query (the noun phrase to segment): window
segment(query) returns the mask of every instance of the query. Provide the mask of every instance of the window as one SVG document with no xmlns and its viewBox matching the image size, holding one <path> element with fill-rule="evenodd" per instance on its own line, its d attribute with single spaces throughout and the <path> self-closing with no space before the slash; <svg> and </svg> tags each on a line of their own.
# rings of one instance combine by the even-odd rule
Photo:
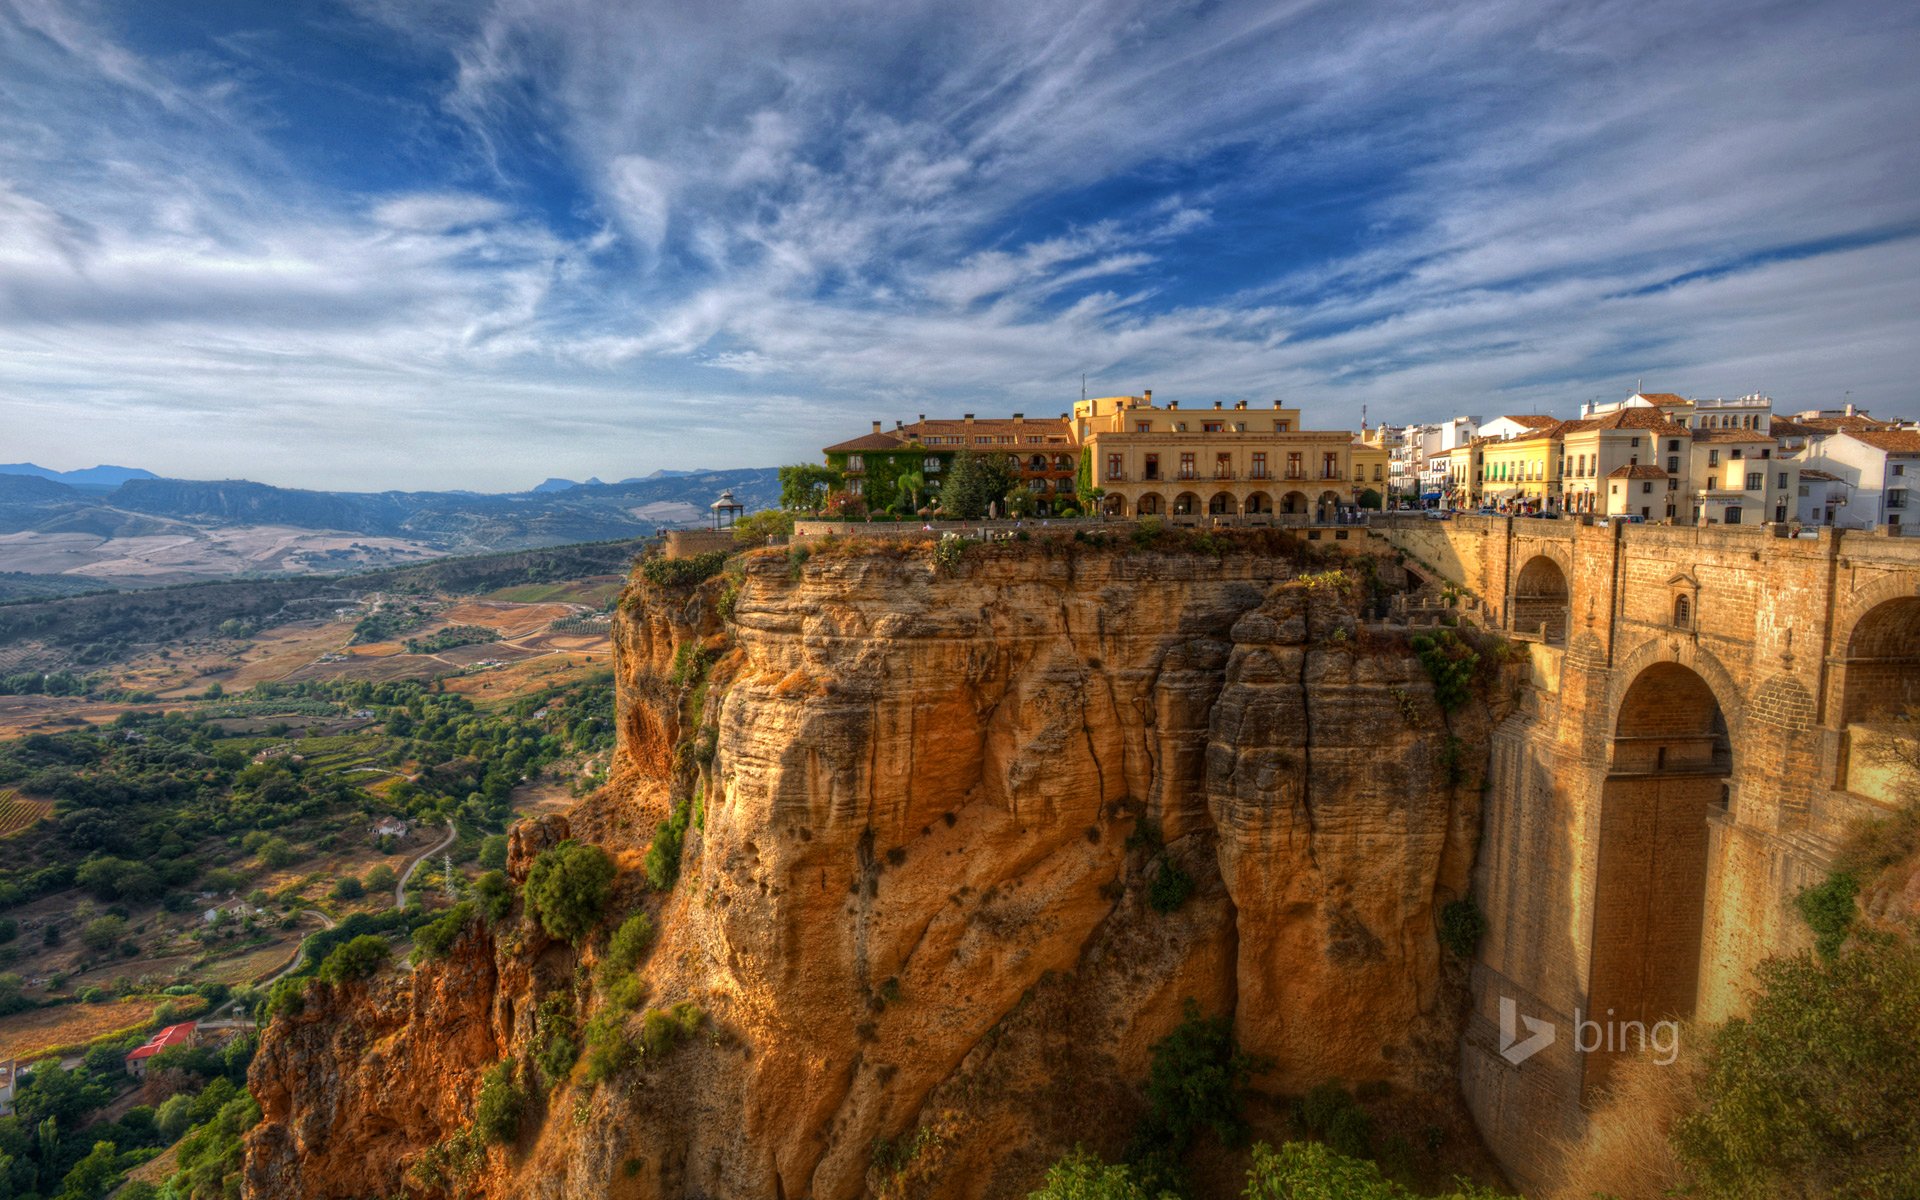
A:
<svg viewBox="0 0 1920 1200">
<path fill-rule="evenodd" d="M 1891 489 L 1886 494 L 1886 505 L 1889 510 L 1903 510 L 1905 506 L 1906 491 L 1902 489 Z"/>
<path fill-rule="evenodd" d="M 1648 482 L 1643 482 L 1643 486 L 1642 488 L 1643 494 L 1651 494 L 1653 489 L 1650 481 Z"/>
<path fill-rule="evenodd" d="M 1288 454 L 1287 479 L 1298 479 L 1303 477 L 1302 452 L 1291 450 Z"/>
<path fill-rule="evenodd" d="M 858 471 L 863 470 L 863 456 L 859 454 L 850 454 L 847 458 L 847 470 L 852 471 Z"/>
<path fill-rule="evenodd" d="M 1778 473 L 1776 487 L 1781 490 L 1785 489 L 1789 486 L 1788 481 L 1788 473 L 1783 471 Z"/>
<path fill-rule="evenodd" d="M 1738 506 L 1729 506 L 1726 511 L 1725 520 L 1725 524 L 1741 524 L 1742 509 Z"/>
<path fill-rule="evenodd" d="M 1770 459 L 1771 455 L 1771 447 L 1761 448 L 1760 457 L 1763 459 Z"/>
<path fill-rule="evenodd" d="M 1148 480 L 1160 480 L 1159 459 L 1158 454 L 1149 453 L 1145 455 L 1143 477 Z"/>
<path fill-rule="evenodd" d="M 1252 453 L 1252 461 L 1251 476 L 1255 479 L 1268 479 L 1267 453 L 1263 451 L 1257 451 Z"/>
<path fill-rule="evenodd" d="M 1691 628 L 1691 601 L 1685 594 L 1674 597 L 1672 625 L 1682 628 Z"/>
<path fill-rule="evenodd" d="M 1203 422 L 1202 431 L 1206 433 L 1219 433 L 1224 431 L 1223 422 L 1213 421 L 1208 422 Z"/>
<path fill-rule="evenodd" d="M 1715 467 L 1719 465 L 1719 451 L 1716 449 L 1709 449 L 1708 467 Z"/>
<path fill-rule="evenodd" d="M 1122 464 L 1123 456 L 1119 453 L 1110 453 L 1107 460 L 1107 470 L 1106 475 L 1108 479 L 1120 479 L 1124 477 Z"/>
<path fill-rule="evenodd" d="M 1275 432 L 1290 432 L 1290 421 L 1284 420 L 1277 420 L 1274 424 Z"/>
<path fill-rule="evenodd" d="M 1729 455 L 1730 460 L 1740 460 L 1743 456 L 1743 451 L 1737 447 L 1730 450 Z"/>
<path fill-rule="evenodd" d="M 1747 472 L 1746 477 L 1745 490 L 1760 490 L 1764 485 L 1764 475 L 1760 472 Z"/>
<path fill-rule="evenodd" d="M 1895 476 L 1904 476 L 1904 464 L 1893 464 L 1891 473 Z"/>
<path fill-rule="evenodd" d="M 1195 478 L 1195 454 L 1191 452 L 1183 452 L 1180 458 L 1179 479 L 1188 480 Z"/>
<path fill-rule="evenodd" d="M 929 456 L 924 460 L 923 467 L 925 473 L 938 473 L 942 468 L 942 459 L 937 456 Z"/>
<path fill-rule="evenodd" d="M 1233 478 L 1232 457 L 1230 452 L 1216 453 L 1216 459 L 1213 476 L 1217 479 L 1229 479 Z"/>
<path fill-rule="evenodd" d="M 1187 426 L 1185 422 L 1176 422 L 1174 431 L 1183 433 L 1187 431 Z"/>
<path fill-rule="evenodd" d="M 859 496 L 863 494 L 863 480 L 855 478 L 847 481 L 846 488 L 848 494 L 854 496 Z"/>
<path fill-rule="evenodd" d="M 1149 433 L 1152 429 L 1152 421 L 1136 421 L 1136 432 L 1143 433 Z"/>
<path fill-rule="evenodd" d="M 1680 443 L 1678 439 L 1670 439 L 1668 445 L 1669 452 L 1677 452 L 1680 448 Z"/>
<path fill-rule="evenodd" d="M 1328 452 L 1323 454 L 1323 464 L 1322 479 L 1338 479 L 1340 475 L 1338 467 L 1338 452 Z"/>
<path fill-rule="evenodd" d="M 1376 463 L 1373 468 L 1373 480 L 1377 482 L 1382 480 L 1382 467 Z"/>
<path fill-rule="evenodd" d="M 1673 474 L 1677 474 L 1679 470 L 1679 458 L 1676 456 L 1670 456 L 1667 461 L 1667 471 Z"/>
</svg>

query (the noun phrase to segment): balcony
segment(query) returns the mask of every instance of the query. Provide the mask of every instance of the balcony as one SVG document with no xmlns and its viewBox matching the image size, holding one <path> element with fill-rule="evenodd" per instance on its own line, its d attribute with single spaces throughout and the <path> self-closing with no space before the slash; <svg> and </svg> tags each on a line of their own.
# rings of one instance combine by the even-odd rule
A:
<svg viewBox="0 0 1920 1200">
<path fill-rule="evenodd" d="M 1262 467 L 1255 467 L 1249 472 L 1248 479 L 1258 481 L 1269 481 L 1274 478 L 1266 468 Z"/>
</svg>

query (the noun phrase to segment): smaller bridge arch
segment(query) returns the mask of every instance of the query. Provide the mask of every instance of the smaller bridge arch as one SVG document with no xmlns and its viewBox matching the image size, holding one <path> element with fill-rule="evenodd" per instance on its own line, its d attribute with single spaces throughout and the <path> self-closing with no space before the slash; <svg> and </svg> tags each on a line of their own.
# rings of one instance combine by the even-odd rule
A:
<svg viewBox="0 0 1920 1200">
<path fill-rule="evenodd" d="M 1565 569 L 1556 559 L 1537 553 L 1523 564 L 1516 576 L 1511 601 L 1508 608 L 1511 629 L 1516 633 L 1537 635 L 1551 645 L 1565 645 L 1570 621 L 1570 589 Z"/>
</svg>

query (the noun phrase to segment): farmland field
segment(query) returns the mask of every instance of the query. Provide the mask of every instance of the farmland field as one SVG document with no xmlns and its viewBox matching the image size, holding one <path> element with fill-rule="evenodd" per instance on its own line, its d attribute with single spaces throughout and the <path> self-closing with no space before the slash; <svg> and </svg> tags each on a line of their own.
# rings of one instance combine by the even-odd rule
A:
<svg viewBox="0 0 1920 1200">
<path fill-rule="evenodd" d="M 589 605 L 596 608 L 606 605 L 618 594 L 624 582 L 623 577 L 615 575 L 605 575 L 572 580 L 511 586 L 488 593 L 486 599 L 528 603 L 546 603 L 557 602 Z"/>
<path fill-rule="evenodd" d="M 27 1060 L 52 1050 L 81 1045 L 98 1038 L 124 1031 L 130 1032 L 149 1023 L 158 1004 L 171 1000 L 184 1017 L 193 1015 L 200 1002 L 197 997 L 160 997 L 129 998 L 104 1004 L 72 1003 L 39 1008 L 0 1018 L 0 1057 Z"/>
<path fill-rule="evenodd" d="M 26 799 L 13 789 L 0 789 L 0 838 L 8 837 L 30 828 L 33 824 L 49 815 L 52 807 L 51 802 Z"/>
</svg>

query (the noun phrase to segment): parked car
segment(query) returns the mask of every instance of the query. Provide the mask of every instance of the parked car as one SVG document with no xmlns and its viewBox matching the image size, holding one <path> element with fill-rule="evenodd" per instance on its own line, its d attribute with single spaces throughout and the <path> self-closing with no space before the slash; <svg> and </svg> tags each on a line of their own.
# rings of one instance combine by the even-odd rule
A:
<svg viewBox="0 0 1920 1200">
<path fill-rule="evenodd" d="M 1441 509 L 1425 510 L 1425 518 L 1431 520 L 1448 520 L 1452 519 L 1453 515 L 1452 511 Z"/>
</svg>

